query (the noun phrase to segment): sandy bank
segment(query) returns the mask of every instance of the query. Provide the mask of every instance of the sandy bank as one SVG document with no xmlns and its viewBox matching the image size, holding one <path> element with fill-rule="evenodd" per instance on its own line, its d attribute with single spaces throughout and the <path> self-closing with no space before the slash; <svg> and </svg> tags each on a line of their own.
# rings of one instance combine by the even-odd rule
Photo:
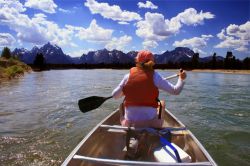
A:
<svg viewBox="0 0 250 166">
<path fill-rule="evenodd" d="M 221 69 L 216 69 L 214 70 L 210 69 L 193 69 L 195 70 L 191 70 L 189 71 L 196 72 L 213 72 L 217 73 L 232 74 L 250 74 L 250 70 L 235 70 Z"/>
</svg>

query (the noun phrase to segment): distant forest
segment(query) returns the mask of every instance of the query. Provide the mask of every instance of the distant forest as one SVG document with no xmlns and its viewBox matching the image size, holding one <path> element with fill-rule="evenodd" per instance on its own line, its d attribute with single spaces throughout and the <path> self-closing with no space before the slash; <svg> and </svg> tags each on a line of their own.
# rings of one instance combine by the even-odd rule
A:
<svg viewBox="0 0 250 166">
<path fill-rule="evenodd" d="M 236 59 L 232 52 L 227 52 L 226 57 L 224 60 L 217 60 L 216 55 L 216 53 L 213 54 L 211 61 L 205 62 L 200 62 L 199 59 L 199 53 L 195 53 L 192 58 L 191 61 L 187 62 L 174 63 L 170 62 L 165 64 L 156 64 L 154 68 L 159 69 L 177 69 L 182 68 L 187 70 L 188 69 L 192 70 L 193 69 L 239 69 L 237 70 L 246 69 L 250 69 L 250 57 L 248 57 L 243 60 Z M 134 63 L 126 64 L 114 63 L 116 64 L 106 64 L 102 63 L 98 64 L 47 64 L 46 63 L 43 55 L 40 53 L 41 54 L 37 54 L 34 64 L 30 64 L 31 67 L 35 68 L 37 67 L 45 69 L 92 69 L 101 68 L 122 69 L 128 69 L 136 65 Z"/>
</svg>

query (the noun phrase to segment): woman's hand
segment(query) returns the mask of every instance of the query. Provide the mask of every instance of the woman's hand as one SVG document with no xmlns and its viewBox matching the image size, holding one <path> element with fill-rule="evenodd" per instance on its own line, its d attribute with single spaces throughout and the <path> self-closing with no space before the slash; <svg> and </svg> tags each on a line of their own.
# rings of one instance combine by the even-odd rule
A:
<svg viewBox="0 0 250 166">
<path fill-rule="evenodd" d="M 185 80 L 186 76 L 187 76 L 185 71 L 181 69 L 179 72 L 179 77 L 181 80 Z"/>
</svg>

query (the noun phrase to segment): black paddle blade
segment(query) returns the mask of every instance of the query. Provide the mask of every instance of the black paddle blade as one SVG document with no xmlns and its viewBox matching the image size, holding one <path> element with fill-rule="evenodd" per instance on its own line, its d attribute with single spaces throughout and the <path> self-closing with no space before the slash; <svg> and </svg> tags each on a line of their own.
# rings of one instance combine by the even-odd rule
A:
<svg viewBox="0 0 250 166">
<path fill-rule="evenodd" d="M 79 108 L 83 113 L 93 110 L 97 108 L 101 105 L 108 99 L 112 98 L 112 96 L 108 97 L 92 96 L 90 97 L 89 97 L 82 99 L 78 101 Z"/>
</svg>

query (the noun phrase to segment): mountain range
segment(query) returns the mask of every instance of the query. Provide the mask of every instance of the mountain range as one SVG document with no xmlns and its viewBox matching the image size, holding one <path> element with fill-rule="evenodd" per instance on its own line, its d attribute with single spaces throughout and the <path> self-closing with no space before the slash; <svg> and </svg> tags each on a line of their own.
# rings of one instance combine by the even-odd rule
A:
<svg viewBox="0 0 250 166">
<path fill-rule="evenodd" d="M 135 51 L 131 51 L 127 53 L 118 50 L 114 50 L 110 51 L 106 49 L 103 49 L 95 51 L 91 51 L 86 54 L 84 54 L 80 57 L 71 57 L 65 54 L 59 46 L 51 44 L 49 42 L 43 46 L 39 48 L 36 46 L 29 50 L 22 48 L 17 48 L 13 50 L 12 54 L 18 57 L 22 61 L 27 64 L 33 64 L 37 53 L 42 53 L 45 59 L 47 64 L 101 64 L 99 63 L 108 64 L 129 64 L 134 63 L 134 59 L 138 53 Z M 186 47 L 177 47 L 171 51 L 167 51 L 161 54 L 155 54 L 155 60 L 156 64 L 165 64 L 170 62 L 174 63 L 187 62 L 191 61 L 193 56 L 196 53 L 190 49 Z M 207 56 L 209 57 L 199 58 L 199 62 L 208 62 L 212 60 L 212 56 Z M 217 60 L 223 60 L 224 58 L 220 56 L 216 56 Z"/>
<path fill-rule="evenodd" d="M 29 50 L 23 48 L 19 49 L 17 48 L 13 50 L 12 54 L 16 56 L 22 61 L 27 64 L 33 64 L 34 61 L 38 52 L 43 54 L 46 61 L 46 63 L 53 64 L 69 64 L 73 63 L 73 59 L 69 56 L 63 53 L 62 49 L 59 46 L 55 45 L 50 44 L 52 43 L 48 43 L 46 44 L 40 48 L 39 48 L 36 46 Z"/>
</svg>

